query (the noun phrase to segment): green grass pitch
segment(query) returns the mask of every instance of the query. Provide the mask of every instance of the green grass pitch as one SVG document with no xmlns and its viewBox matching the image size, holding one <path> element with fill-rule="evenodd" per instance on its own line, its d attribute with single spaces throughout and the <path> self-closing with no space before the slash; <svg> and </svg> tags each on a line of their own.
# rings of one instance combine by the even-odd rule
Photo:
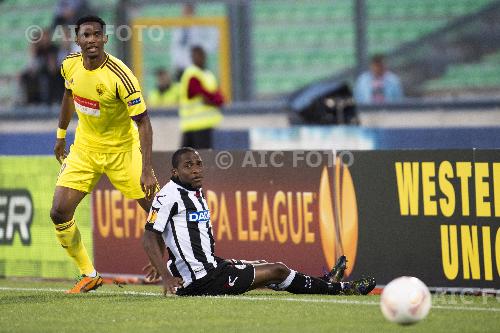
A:
<svg viewBox="0 0 500 333">
<path fill-rule="evenodd" d="M 254 291 L 241 296 L 221 297 L 196 297 L 186 298 L 161 296 L 160 286 L 127 285 L 123 288 L 113 285 L 105 285 L 96 292 L 79 295 L 64 295 L 63 290 L 71 286 L 72 282 L 53 282 L 6 279 L 0 279 L 0 332 L 160 332 L 260 332 L 412 332 L 498 332 L 500 328 L 500 297 L 444 296 L 433 297 L 433 306 L 428 317 L 418 324 L 404 327 L 385 321 L 379 309 L 379 296 L 324 296 L 294 295 L 263 290 Z"/>
</svg>

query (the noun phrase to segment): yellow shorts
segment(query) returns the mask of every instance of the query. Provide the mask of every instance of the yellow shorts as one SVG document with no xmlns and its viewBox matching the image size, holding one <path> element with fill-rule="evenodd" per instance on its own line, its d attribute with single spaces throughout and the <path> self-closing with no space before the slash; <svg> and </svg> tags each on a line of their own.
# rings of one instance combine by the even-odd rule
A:
<svg viewBox="0 0 500 333">
<path fill-rule="evenodd" d="M 119 190 L 124 196 L 130 199 L 138 199 L 146 197 L 140 185 L 140 179 L 142 171 L 142 155 L 139 148 L 134 148 L 130 151 L 115 153 L 102 153 L 89 151 L 79 147 L 71 145 L 70 152 L 62 164 L 56 185 L 71 188 L 86 193 L 90 193 L 98 182 L 102 174 L 106 174 L 115 188 Z"/>
</svg>

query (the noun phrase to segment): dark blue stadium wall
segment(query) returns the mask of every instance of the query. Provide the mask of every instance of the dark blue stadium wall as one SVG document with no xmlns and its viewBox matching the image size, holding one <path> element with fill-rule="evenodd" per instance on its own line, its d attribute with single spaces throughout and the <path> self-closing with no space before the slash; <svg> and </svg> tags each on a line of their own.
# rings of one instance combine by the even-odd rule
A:
<svg viewBox="0 0 500 333">
<path fill-rule="evenodd" d="M 52 155 L 55 141 L 55 132 L 53 133 L 26 133 L 4 134 L 0 134 L 0 155 Z M 72 143 L 74 140 L 74 134 L 69 132 L 66 139 L 67 143 Z"/>
<path fill-rule="evenodd" d="M 500 148 L 500 128 L 431 128 L 424 129 L 421 128 L 417 129 L 371 129 L 368 131 L 374 131 L 376 139 L 376 149 L 447 149 L 470 148 L 480 148 L 485 149 Z"/>
<path fill-rule="evenodd" d="M 372 141 L 372 149 L 457 149 L 476 148 L 487 149 L 500 148 L 500 128 L 496 127 L 478 128 L 444 128 L 389 129 L 352 127 L 341 133 L 349 133 L 349 137 L 358 136 Z M 53 153 L 54 133 L 17 133 L 15 134 L 0 134 L 0 155 L 49 155 Z M 249 131 L 244 130 L 217 130 L 214 139 L 214 147 L 218 150 L 252 149 Z M 269 129 L 269 131 L 276 131 L 277 138 L 282 137 L 283 131 L 295 131 L 294 127 L 287 129 Z M 73 133 L 68 133 L 67 143 L 73 142 L 74 138 Z"/>
</svg>

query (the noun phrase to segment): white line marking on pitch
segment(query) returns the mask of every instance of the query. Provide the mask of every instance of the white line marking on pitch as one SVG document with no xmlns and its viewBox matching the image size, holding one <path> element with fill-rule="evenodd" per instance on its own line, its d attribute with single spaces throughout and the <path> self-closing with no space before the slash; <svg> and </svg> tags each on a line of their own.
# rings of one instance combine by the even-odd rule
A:
<svg viewBox="0 0 500 333">
<path fill-rule="evenodd" d="M 344 304 L 379 306 L 379 302 L 371 301 L 365 301 L 342 299 L 319 299 L 297 298 L 275 297 L 251 296 L 209 296 L 204 298 L 226 299 L 231 300 L 254 301 L 281 301 L 288 302 L 311 303 L 321 303 Z M 450 310 L 473 311 L 500 312 L 500 308 L 492 308 L 480 307 L 433 305 L 432 308 L 437 309 Z M 100 294 L 117 295 L 148 296 L 154 296 L 159 297 L 163 295 L 161 293 L 129 291 L 117 292 L 100 290 L 92 294 L 96 295 Z M 4 287 L 0 287 L 0 290 L 7 291 L 27 291 L 50 292 L 56 292 L 61 293 L 65 291 L 65 289 L 44 288 L 26 288 Z"/>
</svg>

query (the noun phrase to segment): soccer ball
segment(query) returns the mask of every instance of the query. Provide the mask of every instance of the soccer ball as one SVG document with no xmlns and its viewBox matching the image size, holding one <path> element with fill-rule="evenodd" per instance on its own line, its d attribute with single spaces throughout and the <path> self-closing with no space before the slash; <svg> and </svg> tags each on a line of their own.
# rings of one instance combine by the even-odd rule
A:
<svg viewBox="0 0 500 333">
<path fill-rule="evenodd" d="M 404 276 L 395 279 L 388 284 L 384 289 L 381 296 L 380 306 L 383 314 L 387 320 L 400 324 L 412 324 L 424 319 L 427 315 L 431 307 L 431 295 L 428 288 L 422 281 L 415 277 Z"/>
</svg>

